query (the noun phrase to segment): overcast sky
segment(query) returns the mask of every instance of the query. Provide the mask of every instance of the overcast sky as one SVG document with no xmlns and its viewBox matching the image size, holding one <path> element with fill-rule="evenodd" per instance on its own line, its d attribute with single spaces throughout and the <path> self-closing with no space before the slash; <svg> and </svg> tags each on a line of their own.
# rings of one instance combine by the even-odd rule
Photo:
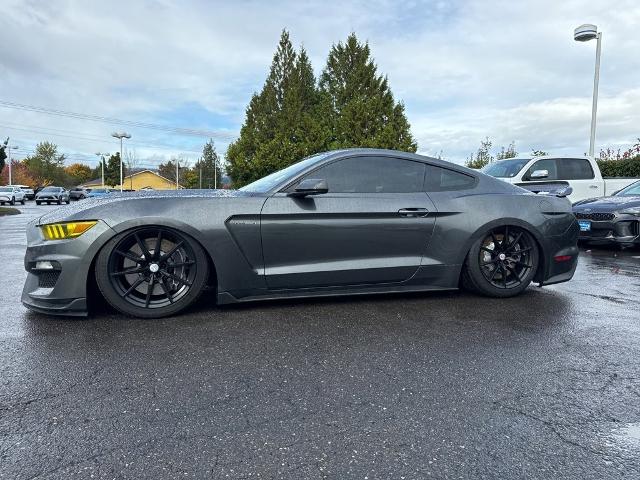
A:
<svg viewBox="0 0 640 480">
<path fill-rule="evenodd" d="M 0 30 L 0 101 L 142 122 L 219 132 L 216 143 L 223 153 L 230 139 L 238 134 L 250 95 L 262 87 L 282 28 L 288 28 L 295 46 L 305 45 L 317 74 L 321 71 L 331 44 L 345 39 L 351 31 L 369 43 L 380 72 L 387 75 L 396 98 L 403 101 L 421 153 L 442 156 L 460 163 L 489 135 L 496 147 L 515 141 L 519 153 L 538 148 L 560 153 L 584 153 L 588 148 L 595 42 L 573 42 L 573 28 L 582 23 L 595 23 L 603 33 L 603 45 L 597 147 L 629 145 L 640 135 L 640 1 L 573 0 L 503 1 L 377 1 L 347 2 L 338 0 L 246 2 L 182 1 L 67 1 L 3 0 Z M 194 160 L 205 139 L 149 129 L 126 127 L 0 107 L 0 135 L 27 152 L 39 140 L 55 141 L 71 160 L 95 160 L 94 151 L 116 151 L 117 145 L 109 136 L 114 129 L 125 129 L 134 135 L 129 144 L 148 167 L 177 153 Z"/>
</svg>

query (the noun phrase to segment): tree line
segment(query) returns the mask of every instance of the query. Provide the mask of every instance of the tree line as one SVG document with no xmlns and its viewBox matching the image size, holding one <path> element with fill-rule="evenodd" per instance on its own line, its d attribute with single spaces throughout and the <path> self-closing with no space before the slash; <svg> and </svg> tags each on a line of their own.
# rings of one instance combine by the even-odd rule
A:
<svg viewBox="0 0 640 480">
<path fill-rule="evenodd" d="M 378 73 L 367 42 L 360 42 L 353 32 L 344 42 L 335 43 L 330 49 L 325 66 L 317 80 L 307 53 L 303 46 L 295 51 L 288 31 L 283 30 L 265 82 L 260 92 L 253 94 L 246 110 L 246 116 L 238 139 L 230 145 L 227 152 L 228 172 L 235 187 L 239 187 L 292 164 L 309 155 L 328 150 L 355 147 L 384 148 L 415 152 L 417 145 L 411 133 L 402 102 L 396 102 L 386 77 Z"/>
<path fill-rule="evenodd" d="M 34 153 L 19 161 L 12 160 L 12 183 L 34 187 L 53 185 L 68 187 L 74 187 L 102 177 L 102 165 L 104 161 L 105 185 L 115 186 L 120 184 L 120 153 L 118 152 L 100 160 L 97 166 L 93 168 L 83 163 L 64 164 L 67 159 L 64 154 L 59 153 L 57 145 L 44 140 L 35 147 Z M 172 181 L 176 180 L 176 161 L 179 166 L 179 184 L 185 188 L 213 188 L 216 184 L 220 189 L 222 176 L 221 160 L 212 139 L 204 145 L 202 156 L 192 165 L 185 159 L 172 159 L 159 165 L 157 172 Z M 129 151 L 124 154 L 123 173 L 124 177 L 143 169 L 138 168 L 139 160 L 134 151 Z M 8 184 L 8 165 L 6 165 L 6 151 L 8 139 L 0 147 L 0 183 Z M 126 179 L 122 187 L 127 188 Z"/>
</svg>

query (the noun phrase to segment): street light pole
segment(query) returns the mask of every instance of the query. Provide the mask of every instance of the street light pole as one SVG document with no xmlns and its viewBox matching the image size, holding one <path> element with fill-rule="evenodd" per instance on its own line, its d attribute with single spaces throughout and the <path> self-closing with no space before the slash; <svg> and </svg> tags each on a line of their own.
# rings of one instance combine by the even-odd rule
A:
<svg viewBox="0 0 640 480">
<path fill-rule="evenodd" d="M 6 146 L 9 151 L 9 155 L 8 160 L 9 160 L 8 165 L 8 175 L 9 185 L 12 185 L 12 156 L 11 149 L 15 150 L 19 148 L 16 146 Z"/>
<path fill-rule="evenodd" d="M 131 135 L 125 132 L 114 132 L 111 136 L 115 138 L 120 138 L 120 190 L 122 193 L 123 189 L 123 154 L 122 152 L 123 138 L 131 139 Z"/>
<path fill-rule="evenodd" d="M 574 30 L 574 40 L 581 42 L 589 41 L 593 39 L 597 39 L 596 50 L 596 55 L 593 92 L 590 137 L 589 154 L 590 158 L 594 156 L 596 127 L 597 105 L 598 98 L 599 78 L 600 69 L 601 47 L 602 32 L 597 32 L 597 25 L 585 24 L 578 27 Z"/>
<path fill-rule="evenodd" d="M 101 158 L 101 170 L 102 188 L 106 187 L 105 186 L 104 168 L 105 156 L 106 155 L 110 155 L 107 153 L 101 153 L 99 152 L 95 154 L 95 155 Z"/>
</svg>

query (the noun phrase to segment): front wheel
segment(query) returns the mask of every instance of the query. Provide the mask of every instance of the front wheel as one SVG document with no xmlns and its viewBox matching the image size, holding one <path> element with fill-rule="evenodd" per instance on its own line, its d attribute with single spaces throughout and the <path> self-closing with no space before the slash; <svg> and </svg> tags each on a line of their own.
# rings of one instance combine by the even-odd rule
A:
<svg viewBox="0 0 640 480">
<path fill-rule="evenodd" d="M 24 197 L 21 201 L 21 204 L 24 205 L 25 205 L 25 201 Z"/>
<path fill-rule="evenodd" d="M 187 235 L 166 227 L 143 227 L 137 229 L 121 233 L 108 242 L 98 254 L 95 270 L 98 287 L 109 304 L 124 314 L 142 318 L 159 318 L 176 314 L 195 302 L 202 292 L 207 282 L 209 271 L 207 255 L 197 242 Z"/>
<path fill-rule="evenodd" d="M 37 204 L 35 205 L 41 205 L 41 202 L 39 201 L 34 202 Z"/>
<path fill-rule="evenodd" d="M 70 204 L 70 200 L 68 197 L 65 203 L 68 205 Z"/>
<path fill-rule="evenodd" d="M 466 288 L 487 296 L 498 297 L 509 297 L 517 295 L 526 289 L 535 276 L 539 262 L 539 250 L 536 242 L 528 231 L 518 227 L 510 226 L 501 226 L 493 229 L 474 243 L 467 256 L 462 274 L 463 283 Z"/>
<path fill-rule="evenodd" d="M 57 199 L 57 204 L 60 205 L 62 204 L 62 199 L 60 198 Z"/>
<path fill-rule="evenodd" d="M 15 197 L 12 197 L 11 201 L 9 202 L 11 206 L 15 205 Z"/>
</svg>

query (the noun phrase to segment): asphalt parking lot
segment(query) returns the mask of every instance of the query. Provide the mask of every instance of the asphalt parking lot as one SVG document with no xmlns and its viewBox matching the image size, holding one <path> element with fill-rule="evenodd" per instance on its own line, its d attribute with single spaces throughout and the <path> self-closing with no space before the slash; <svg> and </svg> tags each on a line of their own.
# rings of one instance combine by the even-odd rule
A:
<svg viewBox="0 0 640 480">
<path fill-rule="evenodd" d="M 23 281 L 24 225 L 39 212 L 59 207 L 36 206 L 30 201 L 20 215 L 0 218 L 0 248 L 3 264 L 0 297 L 0 479 L 89 478 L 290 478 L 294 479 L 549 478 L 603 479 L 640 477 L 640 250 L 583 250 L 574 281 L 541 289 L 533 286 L 521 297 L 505 300 L 487 299 L 463 293 L 404 295 L 276 302 L 218 308 L 206 298 L 188 315 L 156 321 L 130 320 L 107 310 L 87 319 L 60 319 L 28 312 L 19 301 Z"/>
</svg>

